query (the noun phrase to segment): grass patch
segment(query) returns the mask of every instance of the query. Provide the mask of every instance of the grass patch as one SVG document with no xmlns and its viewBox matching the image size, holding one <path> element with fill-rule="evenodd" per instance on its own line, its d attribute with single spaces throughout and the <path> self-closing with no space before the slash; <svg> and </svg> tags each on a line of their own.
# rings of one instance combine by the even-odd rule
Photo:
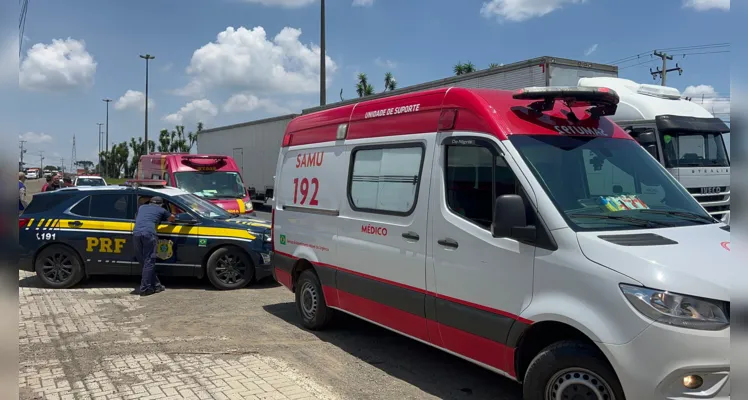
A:
<svg viewBox="0 0 748 400">
<path fill-rule="evenodd" d="M 125 183 L 126 179 L 127 180 L 132 178 L 105 178 L 108 185 L 119 185 Z"/>
</svg>

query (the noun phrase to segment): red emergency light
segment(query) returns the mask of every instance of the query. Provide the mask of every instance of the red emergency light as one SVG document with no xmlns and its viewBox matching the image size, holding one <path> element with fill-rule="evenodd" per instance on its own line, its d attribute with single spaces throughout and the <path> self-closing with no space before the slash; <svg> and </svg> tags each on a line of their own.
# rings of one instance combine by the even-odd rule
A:
<svg viewBox="0 0 748 400">
<path fill-rule="evenodd" d="M 512 97 L 519 100 L 538 100 L 529 105 L 530 108 L 540 112 L 548 111 L 552 110 L 556 101 L 562 101 L 568 108 L 577 107 L 589 107 L 589 111 L 592 116 L 596 117 L 615 114 L 620 99 L 616 92 L 612 89 L 601 87 L 531 87 L 518 90 L 514 93 Z"/>
<path fill-rule="evenodd" d="M 226 165 L 227 163 L 228 156 L 220 155 L 186 155 L 182 157 L 182 164 L 183 164 L 197 170 L 204 171 L 214 171 Z"/>
</svg>

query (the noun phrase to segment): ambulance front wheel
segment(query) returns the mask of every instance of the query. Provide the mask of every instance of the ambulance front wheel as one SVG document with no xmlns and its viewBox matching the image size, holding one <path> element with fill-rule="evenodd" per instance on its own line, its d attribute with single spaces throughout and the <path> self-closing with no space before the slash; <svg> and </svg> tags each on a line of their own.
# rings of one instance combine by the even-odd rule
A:
<svg viewBox="0 0 748 400">
<path fill-rule="evenodd" d="M 35 269 L 38 277 L 40 278 L 44 285 L 51 288 L 60 289 L 70 288 L 82 280 L 84 276 L 82 261 L 75 251 L 68 247 L 63 245 L 52 245 L 45 248 L 37 255 L 35 263 Z"/>
<path fill-rule="evenodd" d="M 313 330 L 321 330 L 328 325 L 332 317 L 333 310 L 327 307 L 324 297 L 321 284 L 317 276 L 313 270 L 309 269 L 302 272 L 298 279 L 295 286 L 296 290 L 295 296 L 297 309 L 302 319 L 302 325 L 308 329 Z"/>
<path fill-rule="evenodd" d="M 222 247 L 212 253 L 207 262 L 207 275 L 209 280 L 213 286 L 220 290 L 231 290 L 243 288 L 251 281 L 254 275 L 254 267 L 251 260 L 248 255 L 238 248 L 226 247 Z"/>
<path fill-rule="evenodd" d="M 620 383 L 613 369 L 600 351 L 592 345 L 574 341 L 563 341 L 551 345 L 542 350 L 533 360 L 528 368 L 524 378 L 523 387 L 523 398 L 527 400 L 552 400 L 573 399 L 596 400 L 626 400 Z"/>
</svg>

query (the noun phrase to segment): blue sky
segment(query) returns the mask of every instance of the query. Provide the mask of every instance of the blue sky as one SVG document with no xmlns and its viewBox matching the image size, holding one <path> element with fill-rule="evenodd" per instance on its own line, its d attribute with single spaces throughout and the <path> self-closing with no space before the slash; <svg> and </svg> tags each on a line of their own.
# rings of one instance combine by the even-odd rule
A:
<svg viewBox="0 0 748 400">
<path fill-rule="evenodd" d="M 97 122 L 105 121 L 105 105 L 100 99 L 110 97 L 109 142 L 120 142 L 143 133 L 142 93 L 144 89 L 145 62 L 137 56 L 149 52 L 157 57 L 151 62 L 149 96 L 154 104 L 149 113 L 149 136 L 155 140 L 159 130 L 182 122 L 190 131 L 198 118 L 211 127 L 293 112 L 318 103 L 319 2 L 314 0 L 151 0 L 107 1 L 75 0 L 30 0 L 21 63 L 21 81 L 19 97 L 0 99 L 0 106 L 17 106 L 19 130 L 31 155 L 43 150 L 51 163 L 70 158 L 72 135 L 77 135 L 77 159 L 94 160 L 97 148 Z M 672 48 L 729 42 L 729 0 L 598 1 L 594 0 L 327 0 L 328 103 L 338 100 L 341 87 L 345 98 L 355 97 L 355 74 L 365 71 L 379 92 L 385 72 L 392 71 L 400 87 L 449 76 L 456 61 L 470 61 L 482 69 L 490 63 L 508 63 L 545 55 L 605 63 L 660 48 Z M 669 74 L 668 85 L 710 98 L 729 97 L 729 53 L 694 54 L 701 52 L 730 51 L 728 46 L 673 51 L 680 66 L 684 68 L 684 75 Z M 660 65 L 654 58 L 646 57 L 621 64 L 620 76 L 644 83 L 653 83 L 648 69 Z M 721 111 L 730 104 L 723 100 L 715 105 Z"/>
</svg>

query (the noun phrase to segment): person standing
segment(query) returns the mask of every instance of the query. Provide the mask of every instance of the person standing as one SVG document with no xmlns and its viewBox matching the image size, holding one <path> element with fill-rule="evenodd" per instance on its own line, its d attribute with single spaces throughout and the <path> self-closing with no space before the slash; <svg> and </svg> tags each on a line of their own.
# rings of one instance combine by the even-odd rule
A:
<svg viewBox="0 0 748 400">
<path fill-rule="evenodd" d="M 137 259 L 141 265 L 142 269 L 142 275 L 140 289 L 140 296 L 148 296 L 163 291 L 165 288 L 160 282 L 156 274 L 155 267 L 155 263 L 157 243 L 157 235 L 156 228 L 158 224 L 164 221 L 174 222 L 175 218 L 174 214 L 167 211 L 162 207 L 163 201 L 162 197 L 154 196 L 149 202 L 139 207 L 137 214 L 133 231 L 133 236 Z"/>
<path fill-rule="evenodd" d="M 51 188 L 52 182 L 52 177 L 50 176 L 45 177 L 46 183 L 42 186 L 41 191 L 42 192 L 51 191 L 50 186 Z"/>
<path fill-rule="evenodd" d="M 26 178 L 25 174 L 23 172 L 19 172 L 18 176 L 19 182 L 19 214 L 26 208 L 28 204 L 26 201 L 26 188 L 25 184 Z"/>
</svg>

